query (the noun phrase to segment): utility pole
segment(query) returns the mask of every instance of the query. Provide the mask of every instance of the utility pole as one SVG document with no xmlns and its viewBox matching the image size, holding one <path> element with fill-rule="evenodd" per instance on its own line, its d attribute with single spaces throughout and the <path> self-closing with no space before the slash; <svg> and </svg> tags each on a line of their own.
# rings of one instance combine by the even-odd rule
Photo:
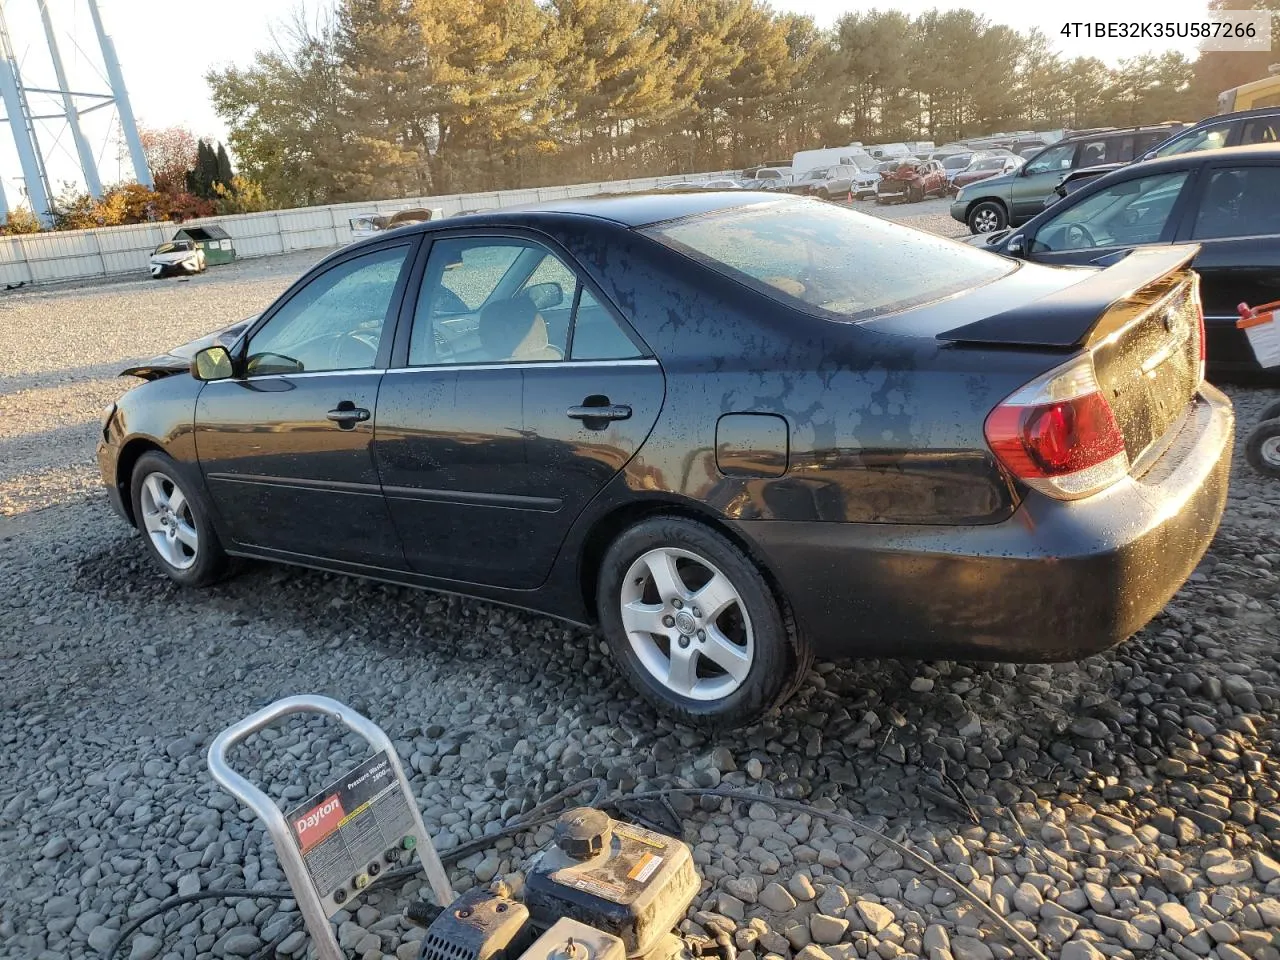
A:
<svg viewBox="0 0 1280 960">
<path fill-rule="evenodd" d="M 27 193 L 35 214 L 45 226 L 51 226 L 50 193 L 47 177 L 38 148 L 28 102 L 21 86 L 20 75 L 4 13 L 3 2 L 0 0 L 0 96 L 3 100 L 16 149 L 22 169 Z"/>
<path fill-rule="evenodd" d="M 88 5 L 97 35 L 108 78 L 124 137 L 129 148 L 137 182 L 149 189 L 154 189 L 154 183 L 145 156 L 122 73 L 112 40 L 105 30 L 96 0 L 87 0 Z"/>
<path fill-rule="evenodd" d="M 89 193 L 96 199 L 100 199 L 103 191 L 96 160 L 81 127 L 79 111 L 68 85 L 55 31 L 46 0 L 37 0 L 46 36 L 47 43 L 59 90 L 61 94 L 66 116 Z"/>
</svg>

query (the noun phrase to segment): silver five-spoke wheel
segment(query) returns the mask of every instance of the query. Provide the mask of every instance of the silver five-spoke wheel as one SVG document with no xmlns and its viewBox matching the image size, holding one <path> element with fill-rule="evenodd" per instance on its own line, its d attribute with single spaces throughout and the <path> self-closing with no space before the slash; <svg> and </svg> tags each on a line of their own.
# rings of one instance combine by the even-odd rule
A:
<svg viewBox="0 0 1280 960">
<path fill-rule="evenodd" d="M 719 700 L 736 691 L 750 673 L 754 651 L 752 626 L 743 600 L 729 579 L 707 560 L 688 550 L 672 547 L 652 549 L 635 559 L 627 571 L 621 594 L 621 618 L 630 646 L 643 668 L 672 693 L 698 701 Z"/>
<path fill-rule="evenodd" d="M 983 210 L 974 216 L 974 226 L 978 233 L 985 233 L 995 231 L 999 226 L 999 219 L 997 214 L 991 210 Z"/>
<path fill-rule="evenodd" d="M 144 528 L 158 554 L 166 563 L 179 570 L 188 569 L 196 562 L 200 541 L 188 497 L 171 477 L 159 472 L 152 472 L 143 479 L 139 497 Z"/>
</svg>

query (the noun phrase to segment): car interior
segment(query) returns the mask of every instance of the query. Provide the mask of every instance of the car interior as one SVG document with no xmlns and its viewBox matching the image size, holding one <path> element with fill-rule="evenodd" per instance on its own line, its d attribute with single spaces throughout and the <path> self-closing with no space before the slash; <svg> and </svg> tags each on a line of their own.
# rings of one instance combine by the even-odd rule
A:
<svg viewBox="0 0 1280 960">
<path fill-rule="evenodd" d="M 1187 175 L 1185 171 L 1133 179 L 1114 184 L 1066 210 L 1043 225 L 1031 241 L 1031 252 L 1046 252 L 1158 242 Z"/>
</svg>

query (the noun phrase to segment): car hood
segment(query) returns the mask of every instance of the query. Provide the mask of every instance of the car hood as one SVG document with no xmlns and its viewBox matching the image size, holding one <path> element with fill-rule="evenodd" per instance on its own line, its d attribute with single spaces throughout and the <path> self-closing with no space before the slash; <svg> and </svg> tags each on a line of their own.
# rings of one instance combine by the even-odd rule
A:
<svg viewBox="0 0 1280 960">
<path fill-rule="evenodd" d="M 1001 174 L 983 179 L 975 182 L 981 183 L 984 191 L 988 190 L 994 187 L 1004 187 L 1012 184 L 1016 175 L 1017 174 L 1012 173 L 1008 174 Z"/>
<path fill-rule="evenodd" d="M 200 350 L 213 345 L 221 345 L 230 348 L 244 331 L 257 317 L 251 317 L 189 342 L 139 364 L 128 367 L 121 371 L 120 376 L 135 376 L 145 380 L 152 380 L 188 371 L 193 357 Z"/>
</svg>

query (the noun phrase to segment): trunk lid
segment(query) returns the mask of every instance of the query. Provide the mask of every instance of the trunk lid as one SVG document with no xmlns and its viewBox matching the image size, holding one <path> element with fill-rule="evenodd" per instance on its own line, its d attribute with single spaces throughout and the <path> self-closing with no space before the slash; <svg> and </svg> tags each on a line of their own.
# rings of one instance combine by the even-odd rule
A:
<svg viewBox="0 0 1280 960">
<path fill-rule="evenodd" d="M 1196 396 L 1203 378 L 1203 323 L 1198 276 L 1188 266 L 1199 249 L 1194 245 L 1139 249 L 1112 267 L 1087 274 L 1083 280 L 1018 307 L 936 335 L 938 339 L 959 345 L 1027 347 L 1090 355 L 1099 390 L 1109 406 L 1124 438 L 1125 452 L 1136 470 L 1162 450 L 1162 440 L 1169 436 Z"/>
</svg>

